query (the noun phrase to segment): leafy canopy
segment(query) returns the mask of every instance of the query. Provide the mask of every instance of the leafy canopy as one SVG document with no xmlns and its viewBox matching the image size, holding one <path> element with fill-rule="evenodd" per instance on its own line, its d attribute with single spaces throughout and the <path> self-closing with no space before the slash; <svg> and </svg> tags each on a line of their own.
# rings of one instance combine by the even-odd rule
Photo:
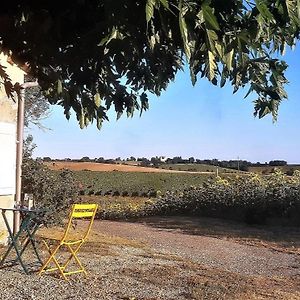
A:
<svg viewBox="0 0 300 300">
<path fill-rule="evenodd" d="M 288 64 L 278 58 L 278 54 L 283 54 L 287 46 L 295 46 L 299 38 L 300 18 L 300 0 L 229 0 L 225 1 L 211 0 L 103 0 L 45 1 L 24 0 L 7 2 L 0 12 L 0 51 L 11 56 L 13 61 L 29 67 L 29 74 L 37 78 L 42 89 L 51 103 L 63 106 L 65 115 L 68 119 L 72 108 L 75 112 L 81 127 L 87 126 L 91 121 L 96 121 L 97 127 L 101 127 L 103 120 L 108 120 L 107 111 L 113 106 L 119 118 L 125 111 L 130 118 L 137 109 L 141 112 L 148 109 L 148 93 L 159 95 L 175 77 L 176 73 L 187 63 L 190 70 L 191 81 L 194 85 L 198 78 L 205 77 L 215 85 L 223 87 L 226 82 L 232 83 L 234 92 L 243 87 L 250 88 L 246 96 L 252 92 L 256 93 L 257 99 L 254 103 L 254 114 L 263 117 L 270 112 L 276 121 L 279 103 L 287 97 L 284 87 L 288 80 L 283 76 Z M 0 67 L 0 76 L 9 96 L 20 89 L 19 85 L 13 86 L 3 67 Z"/>
</svg>

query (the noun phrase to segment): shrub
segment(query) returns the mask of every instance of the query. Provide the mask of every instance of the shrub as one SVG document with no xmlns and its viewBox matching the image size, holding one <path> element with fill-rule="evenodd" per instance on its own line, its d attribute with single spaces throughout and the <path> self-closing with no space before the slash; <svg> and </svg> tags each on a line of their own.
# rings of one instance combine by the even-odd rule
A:
<svg viewBox="0 0 300 300">
<path fill-rule="evenodd" d="M 128 191 L 122 191 L 121 194 L 121 196 L 125 197 L 129 195 Z"/>
<path fill-rule="evenodd" d="M 69 211 L 70 206 L 78 195 L 79 186 L 78 182 L 74 179 L 73 173 L 69 170 L 65 170 L 58 172 L 52 171 L 39 161 L 32 159 L 32 153 L 35 147 L 35 146 L 32 142 L 32 136 L 28 136 L 23 145 L 24 146 L 22 170 L 22 193 L 28 193 L 33 195 L 34 204 L 36 208 L 48 209 L 43 217 L 44 224 L 60 223 Z"/>
<path fill-rule="evenodd" d="M 131 197 L 138 197 L 139 195 L 140 194 L 136 191 L 134 191 L 131 193 Z"/>
<path fill-rule="evenodd" d="M 149 198 L 153 198 L 157 197 L 157 191 L 153 190 L 149 190 L 147 195 Z"/>
<path fill-rule="evenodd" d="M 34 205 L 37 208 L 45 209 L 47 210 L 43 218 L 43 220 L 46 225 L 58 223 L 61 223 L 63 219 L 69 212 L 70 206 L 75 200 L 78 194 L 77 187 L 78 187 L 71 171 L 65 170 L 57 174 L 53 174 L 53 172 L 43 165 L 33 160 L 26 160 L 23 165 L 23 174 L 22 193 L 29 193 L 33 195 Z"/>
<path fill-rule="evenodd" d="M 118 191 L 113 191 L 111 195 L 114 196 L 120 196 L 120 192 Z"/>
<path fill-rule="evenodd" d="M 257 175 L 245 176 L 228 179 L 223 179 L 219 177 L 213 180 L 208 181 L 201 186 L 188 188 L 181 192 L 168 192 L 156 202 L 147 208 L 148 214 L 190 214 L 215 217 L 225 218 L 243 221 L 249 224 L 263 224 L 272 219 L 278 219 L 285 220 L 293 225 L 299 225 L 300 205 L 300 172 L 296 170 L 292 177 L 288 177 L 278 170 L 274 170 L 273 175 L 266 177 L 261 177 Z"/>
<path fill-rule="evenodd" d="M 139 194 L 140 197 L 148 197 L 148 192 L 144 191 L 141 191 Z"/>
</svg>

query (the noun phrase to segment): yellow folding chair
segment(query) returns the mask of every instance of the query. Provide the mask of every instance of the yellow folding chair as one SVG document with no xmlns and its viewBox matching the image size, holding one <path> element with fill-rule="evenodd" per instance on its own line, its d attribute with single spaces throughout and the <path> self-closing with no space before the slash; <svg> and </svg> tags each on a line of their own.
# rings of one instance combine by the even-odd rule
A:
<svg viewBox="0 0 300 300">
<path fill-rule="evenodd" d="M 44 241 L 46 247 L 50 255 L 40 270 L 39 275 L 45 272 L 59 271 L 63 278 L 67 280 L 67 275 L 69 275 L 83 272 L 86 276 L 88 274 L 82 265 L 77 255 L 80 248 L 86 240 L 88 236 L 90 231 L 97 211 L 98 205 L 96 204 L 74 204 L 72 208 L 67 226 L 62 238 L 57 246 L 51 251 L 47 243 Z M 70 236 L 70 232 L 72 227 L 72 221 L 75 219 L 85 219 L 87 222 L 86 230 L 81 233 L 81 238 L 75 238 Z M 60 265 L 58 260 L 56 256 L 61 247 L 65 247 L 70 253 L 70 255 L 64 264 Z M 70 271 L 66 271 L 67 266 L 69 265 L 72 260 L 79 266 L 79 269 Z M 53 262 L 57 266 L 55 267 L 46 269 Z"/>
</svg>

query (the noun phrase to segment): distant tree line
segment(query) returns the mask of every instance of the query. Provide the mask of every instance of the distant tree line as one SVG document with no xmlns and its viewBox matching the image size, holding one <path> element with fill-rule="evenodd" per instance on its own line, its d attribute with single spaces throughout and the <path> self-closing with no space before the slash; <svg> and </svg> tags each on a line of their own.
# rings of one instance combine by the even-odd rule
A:
<svg viewBox="0 0 300 300">
<path fill-rule="evenodd" d="M 132 156 L 124 159 L 119 158 L 121 157 L 105 159 L 104 157 L 94 158 L 89 158 L 87 155 L 79 159 L 72 159 L 68 158 L 62 159 L 60 161 L 86 162 L 108 163 L 112 164 L 134 162 L 141 166 L 158 166 L 166 164 L 202 164 L 216 166 L 224 168 L 234 169 L 244 171 L 248 171 L 249 167 L 254 166 L 274 166 L 272 167 L 281 166 L 286 166 L 287 162 L 283 160 L 273 160 L 268 162 L 262 163 L 258 162 L 254 163 L 244 160 L 238 160 L 240 159 L 232 160 L 204 159 L 199 159 L 192 157 L 187 158 L 183 158 L 180 156 L 176 156 L 172 158 L 169 158 L 162 156 L 151 157 L 150 159 L 145 157 L 138 157 L 136 158 Z M 59 159 L 52 159 L 49 157 L 45 157 L 41 159 L 46 162 L 54 161 L 59 161 Z"/>
</svg>

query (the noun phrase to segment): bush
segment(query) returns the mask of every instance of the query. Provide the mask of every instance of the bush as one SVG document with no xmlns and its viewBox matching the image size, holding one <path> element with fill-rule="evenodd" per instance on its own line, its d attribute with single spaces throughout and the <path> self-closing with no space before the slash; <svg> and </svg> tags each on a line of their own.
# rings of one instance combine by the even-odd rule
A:
<svg viewBox="0 0 300 300">
<path fill-rule="evenodd" d="M 140 197 L 148 197 L 148 192 L 144 191 L 141 191 L 139 194 Z"/>
<path fill-rule="evenodd" d="M 296 170 L 292 177 L 288 177 L 278 170 L 274 170 L 273 175 L 266 177 L 261 177 L 258 175 L 244 176 L 231 179 L 223 179 L 219 177 L 209 181 L 198 187 L 191 187 L 179 193 L 173 192 L 168 192 L 156 202 L 147 208 L 148 214 L 189 214 L 214 217 L 224 218 L 243 221 L 249 224 L 263 224 L 273 219 L 280 219 L 286 221 L 292 225 L 300 225 L 300 172 Z"/>
<path fill-rule="evenodd" d="M 28 137 L 24 143 L 24 151 L 22 169 L 22 193 L 28 193 L 33 195 L 34 204 L 36 208 L 48 209 L 43 219 L 45 224 L 49 224 L 60 223 L 69 212 L 70 206 L 75 200 L 78 195 L 79 187 L 78 183 L 74 178 L 73 173 L 69 170 L 64 170 L 60 172 L 54 172 L 41 163 L 31 158 L 32 152 L 35 147 L 32 143 L 32 138 Z"/>
<path fill-rule="evenodd" d="M 138 197 L 139 195 L 140 194 L 136 191 L 134 191 L 131 193 L 131 197 Z"/>
<path fill-rule="evenodd" d="M 121 196 L 126 197 L 129 195 L 128 191 L 122 191 L 121 194 Z"/>
<path fill-rule="evenodd" d="M 113 191 L 112 194 L 112 196 L 120 196 L 120 192 L 118 191 Z"/>
<path fill-rule="evenodd" d="M 149 198 L 153 198 L 157 197 L 157 191 L 153 190 L 149 190 L 147 195 Z"/>
</svg>

